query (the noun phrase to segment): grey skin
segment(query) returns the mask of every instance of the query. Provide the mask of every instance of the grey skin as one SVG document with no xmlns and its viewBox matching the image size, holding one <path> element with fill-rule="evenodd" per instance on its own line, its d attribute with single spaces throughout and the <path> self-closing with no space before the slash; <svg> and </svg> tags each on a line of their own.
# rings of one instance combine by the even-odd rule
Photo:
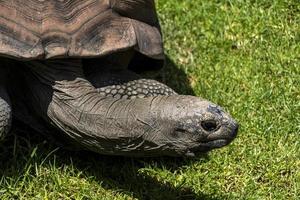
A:
<svg viewBox="0 0 300 200">
<path fill-rule="evenodd" d="M 0 68 L 0 140 L 1 140 L 6 136 L 10 129 L 11 125 L 12 117 L 11 104 L 10 99 L 7 92 L 6 87 L 6 81 L 8 73 L 7 68 L 5 67 Z"/>
<path fill-rule="evenodd" d="M 153 80 L 143 78 L 121 66 L 115 68 L 109 67 L 98 67 L 98 70 L 88 74 L 84 74 L 83 62 L 79 59 L 75 60 L 67 59 L 64 60 L 33 61 L 21 62 L 11 62 L 14 77 L 21 77 L 16 80 L 11 78 L 7 88 L 11 97 L 18 105 L 13 104 L 15 116 L 34 127 L 38 126 L 37 122 L 41 119 L 59 129 L 64 136 L 83 149 L 87 149 L 101 154 L 144 157 L 149 156 L 195 156 L 195 153 L 208 151 L 215 148 L 219 148 L 228 144 L 235 138 L 239 125 L 220 107 L 206 100 L 192 96 L 179 95 L 166 85 Z M 10 108 L 9 103 L 0 107 L 0 113 Z M 0 130 L 9 130 L 9 124 L 0 126 Z M 9 121 L 11 114 L 0 116 Z M 21 97 L 26 97 L 24 101 L 13 99 Z M 102 66 L 103 62 L 94 64 Z M 1 96 L 2 101 L 5 96 Z M 28 110 L 24 111 L 25 106 Z"/>
</svg>

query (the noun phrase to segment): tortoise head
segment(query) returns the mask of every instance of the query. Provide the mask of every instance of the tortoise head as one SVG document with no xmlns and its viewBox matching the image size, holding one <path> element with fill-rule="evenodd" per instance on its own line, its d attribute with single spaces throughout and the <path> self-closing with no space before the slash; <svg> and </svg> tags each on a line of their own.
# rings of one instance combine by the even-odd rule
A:
<svg viewBox="0 0 300 200">
<path fill-rule="evenodd" d="M 220 148 L 227 145 L 236 137 L 238 130 L 239 125 L 234 119 L 219 106 L 213 104 L 209 104 L 200 112 L 196 114 L 194 118 L 187 119 L 182 122 L 186 122 L 180 127 L 176 131 L 182 132 L 184 129 L 187 134 L 191 133 L 196 134 L 189 137 L 191 143 L 186 154 L 188 156 L 194 156 L 195 152 L 205 152 L 215 148 Z"/>
<path fill-rule="evenodd" d="M 215 148 L 221 148 L 231 143 L 237 134 L 239 125 L 223 108 L 208 101 L 197 98 L 191 98 L 190 102 L 181 103 L 178 107 L 178 112 L 174 115 L 175 110 L 173 109 L 174 123 L 169 124 L 169 126 L 164 126 L 170 131 L 161 131 L 166 133 L 158 139 L 167 141 L 165 144 L 166 149 L 168 149 L 168 153 L 174 156 L 183 156 L 193 157 L 196 153 L 206 152 Z M 185 108 L 179 108 L 184 104 Z M 174 151 L 170 151 L 171 148 Z"/>
</svg>

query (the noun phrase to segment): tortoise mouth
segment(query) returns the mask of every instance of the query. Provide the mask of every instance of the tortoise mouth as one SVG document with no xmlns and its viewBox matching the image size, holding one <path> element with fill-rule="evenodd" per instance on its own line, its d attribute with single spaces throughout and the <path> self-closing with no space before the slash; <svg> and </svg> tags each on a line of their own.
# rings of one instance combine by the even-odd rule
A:
<svg viewBox="0 0 300 200">
<path fill-rule="evenodd" d="M 229 133 L 216 137 L 208 138 L 204 141 L 199 142 L 198 145 L 188 150 L 186 154 L 187 157 L 193 157 L 197 154 L 206 153 L 212 149 L 221 148 L 231 143 L 237 135 L 238 130 L 239 128 L 238 124 L 235 124 L 231 131 Z"/>
<path fill-rule="evenodd" d="M 214 140 L 200 143 L 198 146 L 188 150 L 185 154 L 186 157 L 194 157 L 199 154 L 204 154 L 208 152 L 213 149 L 220 148 L 221 148 L 229 144 L 231 141 L 224 139 L 216 139 L 218 140 Z"/>
<path fill-rule="evenodd" d="M 220 148 L 225 146 L 231 142 L 225 139 L 218 139 L 216 140 L 208 141 L 200 144 L 200 146 L 212 148 Z"/>
<path fill-rule="evenodd" d="M 198 146 L 191 149 L 192 152 L 197 153 L 205 153 L 213 149 L 220 148 L 221 148 L 229 144 L 232 140 L 224 139 L 215 139 L 217 140 L 213 140 L 199 143 L 199 145 Z"/>
</svg>

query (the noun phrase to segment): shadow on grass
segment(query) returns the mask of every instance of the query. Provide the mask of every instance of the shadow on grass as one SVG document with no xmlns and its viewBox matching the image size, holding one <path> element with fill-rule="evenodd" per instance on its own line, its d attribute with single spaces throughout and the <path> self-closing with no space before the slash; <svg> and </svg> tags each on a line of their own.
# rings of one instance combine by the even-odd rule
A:
<svg viewBox="0 0 300 200">
<path fill-rule="evenodd" d="M 165 61 L 165 65 L 163 69 L 162 70 L 162 77 L 159 78 L 160 80 L 170 87 L 174 89 L 177 93 L 187 95 L 196 95 L 191 87 L 187 76 L 183 70 L 179 69 L 171 58 L 167 56 Z"/>
<path fill-rule="evenodd" d="M 13 134 L 7 138 L 5 142 L 0 145 L 0 175 L 10 180 L 17 182 L 19 178 L 24 176 L 28 173 L 29 165 L 54 165 L 58 168 L 65 165 L 74 166 L 77 172 L 83 172 L 83 177 L 95 179 L 98 182 L 100 182 L 102 187 L 120 193 L 127 194 L 141 200 L 170 199 L 179 199 L 194 200 L 198 199 L 217 200 L 217 199 L 204 194 L 195 193 L 194 191 L 183 184 L 175 187 L 166 181 L 156 170 L 165 169 L 163 173 L 168 176 L 167 172 L 174 173 L 178 172 L 182 167 L 191 165 L 194 162 L 201 163 L 209 161 L 208 155 L 203 155 L 196 159 L 160 158 L 130 158 L 107 156 L 103 156 L 90 152 L 83 151 L 79 152 L 69 151 L 61 148 L 53 153 L 53 149 L 57 149 L 58 145 L 55 141 L 47 139 L 43 136 L 24 125 L 14 121 L 14 127 Z M 193 92 L 189 85 L 186 75 L 173 63 L 171 59 L 167 58 L 164 82 L 174 88 L 180 93 L 193 95 Z M 30 171 L 34 175 L 34 171 Z"/>
<path fill-rule="evenodd" d="M 216 200 L 224 198 L 213 198 L 205 194 L 195 193 L 192 189 L 183 184 L 175 187 L 162 178 L 158 170 L 163 170 L 172 173 L 176 173 L 185 166 L 189 166 L 196 162 L 204 163 L 209 160 L 208 156 L 204 155 L 195 159 L 164 158 L 130 158 L 114 156 L 103 156 L 95 153 L 84 151 L 80 151 L 76 152 L 67 150 L 61 148 L 57 149 L 57 145 L 52 142 L 48 142 L 46 138 L 35 132 L 27 128 L 28 133 L 22 132 L 15 130 L 13 134 L 1 145 L 0 164 L 0 178 L 2 175 L 5 179 L 14 184 L 26 177 L 30 184 L 30 179 L 36 175 L 33 166 L 43 166 L 50 169 L 54 167 L 58 169 L 68 166 L 75 169 L 75 173 L 82 173 L 79 178 L 86 178 L 94 180 L 100 184 L 105 189 L 113 191 L 122 194 L 126 194 L 140 200 L 158 200 L 162 199 L 167 200 L 171 199 L 178 200 Z"/>
<path fill-rule="evenodd" d="M 196 161 L 170 158 L 150 159 L 113 157 L 101 156 L 94 154 L 81 152 L 81 155 L 77 155 L 86 159 L 90 163 L 72 162 L 77 168 L 83 171 L 87 176 L 91 176 L 102 182 L 102 187 L 111 190 L 122 192 L 141 200 L 148 200 L 162 199 L 166 200 L 171 199 L 183 199 L 192 200 L 200 199 L 217 200 L 204 194 L 197 194 L 190 188 L 183 186 L 183 185 L 175 187 L 173 186 L 165 180 L 161 180 L 162 178 L 158 178 L 159 174 L 156 177 L 154 170 L 161 169 L 166 169 L 169 171 L 175 171 L 186 165 L 188 165 Z M 208 158 L 201 158 L 202 162 L 206 162 Z M 101 169 L 97 170 L 94 169 Z"/>
</svg>

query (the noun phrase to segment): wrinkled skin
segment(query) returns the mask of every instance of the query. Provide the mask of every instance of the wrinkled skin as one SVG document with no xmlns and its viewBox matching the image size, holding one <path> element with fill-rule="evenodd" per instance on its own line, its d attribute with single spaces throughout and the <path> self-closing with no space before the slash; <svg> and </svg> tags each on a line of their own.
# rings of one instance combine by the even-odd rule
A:
<svg viewBox="0 0 300 200">
<path fill-rule="evenodd" d="M 21 67 L 20 74 L 25 79 L 26 87 L 27 105 L 35 115 L 40 117 L 45 121 L 52 124 L 59 129 L 69 138 L 81 147 L 101 154 L 131 156 L 193 156 L 197 153 L 225 146 L 233 140 L 237 133 L 238 125 L 233 119 L 218 106 L 206 100 L 191 96 L 179 95 L 165 85 L 153 80 L 139 79 L 138 75 L 128 71 L 123 72 L 128 75 L 129 79 L 118 77 L 118 71 L 103 73 L 94 73 L 87 79 L 84 74 L 81 60 L 58 60 L 54 61 L 31 61 L 25 63 L 26 67 Z M 20 85 L 16 84 L 12 92 L 17 92 Z M 116 81 L 107 82 L 103 76 L 108 77 Z M 134 87 L 136 92 L 131 92 Z"/>
</svg>

